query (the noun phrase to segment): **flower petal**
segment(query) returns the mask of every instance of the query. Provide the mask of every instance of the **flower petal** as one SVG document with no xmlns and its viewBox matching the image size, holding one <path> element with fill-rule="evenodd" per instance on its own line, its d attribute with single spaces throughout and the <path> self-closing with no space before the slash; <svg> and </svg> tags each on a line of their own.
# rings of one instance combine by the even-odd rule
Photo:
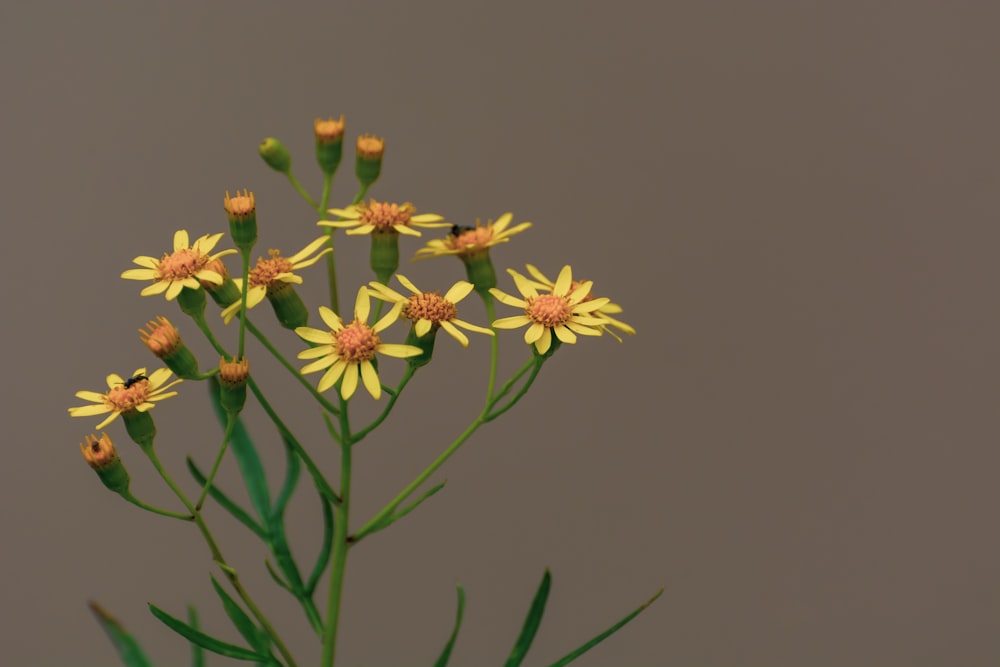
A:
<svg viewBox="0 0 1000 667">
<path fill-rule="evenodd" d="M 533 322 L 531 325 L 526 331 L 524 335 L 524 339 L 527 344 L 533 343 L 539 339 L 547 329 L 545 326 L 538 322 Z"/>
<path fill-rule="evenodd" d="M 470 282 L 466 281 L 458 281 L 447 291 L 443 298 L 453 304 L 457 304 L 458 303 L 472 292 L 475 286 Z"/>
<path fill-rule="evenodd" d="M 286 258 L 293 266 L 316 251 L 327 241 L 328 237 L 326 234 L 315 239 L 304 248 L 294 255 Z"/>
<path fill-rule="evenodd" d="M 560 272 L 553 287 L 552 293 L 561 296 L 567 295 L 572 283 L 572 271 L 570 265 L 565 265 Z"/>
<path fill-rule="evenodd" d="M 526 264 L 526 270 L 534 279 L 550 288 L 554 285 L 554 282 L 549 279 L 543 274 L 533 264 Z"/>
<path fill-rule="evenodd" d="M 361 378 L 367 390 L 375 400 L 379 400 L 381 393 L 381 387 L 379 379 L 375 370 L 371 362 L 366 360 L 360 363 L 360 368 Z"/>
<path fill-rule="evenodd" d="M 545 328 L 543 335 L 535 344 L 536 350 L 541 354 L 545 354 L 551 346 L 551 329 Z"/>
<path fill-rule="evenodd" d="M 326 325 L 334 332 L 341 330 L 344 326 L 341 318 L 329 308 L 325 306 L 321 306 L 319 310 L 321 318 Z"/>
<path fill-rule="evenodd" d="M 338 359 L 323 376 L 318 384 L 317 389 L 320 392 L 324 392 L 336 384 L 347 365 L 343 360 Z"/>
<path fill-rule="evenodd" d="M 113 411 L 110 415 L 99 424 L 95 428 L 95 430 L 101 430 L 113 421 L 121 414 L 117 411 Z"/>
<path fill-rule="evenodd" d="M 496 288 L 490 288 L 489 292 L 492 295 L 502 303 L 509 306 L 521 308 L 527 308 L 527 303 L 526 301 L 507 294 Z"/>
<path fill-rule="evenodd" d="M 376 333 L 380 332 L 387 328 L 398 319 L 405 302 L 398 302 L 393 305 L 390 311 L 379 320 L 372 328 Z"/>
<path fill-rule="evenodd" d="M 527 299 L 538 298 L 538 293 L 532 283 L 519 273 L 509 268 L 508 272 L 512 277 L 519 292 Z"/>
<path fill-rule="evenodd" d="M 299 370 L 303 374 L 309 374 L 329 367 L 339 360 L 339 357 L 334 354 L 327 354 L 321 358 L 306 365 Z"/>
<path fill-rule="evenodd" d="M 397 280 L 408 290 L 415 295 L 419 295 L 423 292 L 415 286 L 409 279 L 402 275 L 397 273 L 396 276 Z"/>
<path fill-rule="evenodd" d="M 148 256 L 138 256 L 133 259 L 133 263 L 143 267 L 154 269 L 158 268 L 160 261 L 154 257 Z"/>
<path fill-rule="evenodd" d="M 422 233 L 402 224 L 395 224 L 391 226 L 397 233 L 405 235 L 414 236 L 420 237 Z"/>
<path fill-rule="evenodd" d="M 69 412 L 71 416 L 76 416 L 81 417 L 92 416 L 105 413 L 114 409 L 102 404 L 100 405 L 90 405 L 74 407 L 69 408 Z"/>
<path fill-rule="evenodd" d="M 104 399 L 104 394 L 92 391 L 82 390 L 75 393 L 74 395 L 79 398 L 99 403 L 103 403 Z"/>
<path fill-rule="evenodd" d="M 295 333 L 304 340 L 323 345 L 331 345 L 334 341 L 333 337 L 329 331 L 316 329 L 304 326 L 295 328 Z"/>
<path fill-rule="evenodd" d="M 168 281 L 159 281 L 148 286 L 142 289 L 140 293 L 141 296 L 149 296 L 159 294 L 165 292 L 169 287 L 171 283 Z"/>
<path fill-rule="evenodd" d="M 417 337 L 422 337 L 428 333 L 432 329 L 432 324 L 431 320 L 424 318 L 420 318 L 414 324 L 414 332 Z"/>
<path fill-rule="evenodd" d="M 187 230 L 179 230 L 175 232 L 173 239 L 173 248 L 174 252 L 190 248 L 189 237 Z"/>
<path fill-rule="evenodd" d="M 362 235 L 371 233 L 375 228 L 373 224 L 367 223 L 361 223 L 356 228 L 348 230 L 345 234 L 352 235 Z"/>
<path fill-rule="evenodd" d="M 452 319 L 449 323 L 463 328 L 467 330 L 485 334 L 491 336 L 496 334 L 491 329 L 472 324 L 458 319 Z M 442 322 L 442 326 L 446 323 Z"/>
<path fill-rule="evenodd" d="M 303 350 L 296 355 L 298 359 L 314 359 L 331 354 L 333 354 L 335 349 L 333 345 L 325 344 Z"/>
<path fill-rule="evenodd" d="M 441 328 L 446 331 L 464 347 L 468 347 L 469 343 L 468 337 L 460 331 L 449 321 L 442 321 L 440 324 Z"/>
<path fill-rule="evenodd" d="M 172 281 L 169 285 L 165 296 L 168 301 L 174 300 L 180 293 L 184 287 L 183 283 L 179 281 Z"/>
<path fill-rule="evenodd" d="M 396 344 L 382 343 L 376 347 L 376 351 L 381 354 L 397 358 L 405 358 L 418 355 L 423 353 L 420 347 L 402 344 Z"/>
<path fill-rule="evenodd" d="M 563 343 L 572 344 L 576 343 L 577 339 L 576 335 L 568 328 L 564 325 L 559 325 L 553 328 L 553 331 L 558 339 Z"/>
<path fill-rule="evenodd" d="M 151 268 L 140 268 L 138 269 L 129 269 L 122 272 L 121 278 L 132 280 L 156 280 L 158 277 L 158 270 Z"/>
<path fill-rule="evenodd" d="M 497 319 L 492 324 L 493 328 L 506 329 L 513 329 L 533 323 L 529 318 L 523 315 L 509 317 Z"/>
<path fill-rule="evenodd" d="M 506 212 L 497 219 L 492 226 L 494 234 L 501 233 L 511 222 L 513 217 L 511 212 Z"/>
<path fill-rule="evenodd" d="M 357 389 L 359 377 L 358 363 L 350 363 L 346 365 L 341 384 L 341 395 L 344 400 L 349 400 L 353 395 Z"/>
<path fill-rule="evenodd" d="M 370 300 L 367 288 L 365 286 L 361 286 L 357 294 L 354 311 L 355 318 L 366 324 L 370 312 Z"/>
</svg>

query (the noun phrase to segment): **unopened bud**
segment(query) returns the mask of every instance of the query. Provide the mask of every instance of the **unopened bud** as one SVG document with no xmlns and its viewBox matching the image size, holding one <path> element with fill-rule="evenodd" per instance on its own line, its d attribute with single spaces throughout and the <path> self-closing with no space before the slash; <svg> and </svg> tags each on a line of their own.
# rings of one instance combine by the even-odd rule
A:
<svg viewBox="0 0 1000 667">
<path fill-rule="evenodd" d="M 244 358 L 237 361 L 228 361 L 223 357 L 220 362 L 219 370 L 220 402 L 223 408 L 229 413 L 238 414 L 242 409 L 246 400 L 246 389 L 249 376 L 249 368 L 248 361 Z"/>
<path fill-rule="evenodd" d="M 118 455 L 111 440 L 103 431 L 100 438 L 95 435 L 86 435 L 85 442 L 80 444 L 81 451 L 86 462 L 98 475 L 103 484 L 112 491 L 118 493 L 123 493 L 128 490 L 130 481 L 129 475 Z"/>
<path fill-rule="evenodd" d="M 241 299 L 241 292 L 231 277 L 221 259 L 217 258 L 208 263 L 205 268 L 213 271 L 222 276 L 223 280 L 221 284 L 218 284 L 206 281 L 200 281 L 202 286 L 219 306 L 224 308 Z"/>
<path fill-rule="evenodd" d="M 358 138 L 356 146 L 356 175 L 363 188 L 367 188 L 379 178 L 385 146 L 383 140 L 372 135 L 364 134 Z"/>
<path fill-rule="evenodd" d="M 307 325 L 309 314 L 308 309 L 295 290 L 292 283 L 276 281 L 267 288 L 266 296 L 270 303 L 280 324 L 285 328 L 291 330 Z"/>
<path fill-rule="evenodd" d="M 224 207 L 229 222 L 231 235 L 236 246 L 245 253 L 249 253 L 257 240 L 257 227 L 255 201 L 253 193 L 245 189 L 242 194 L 237 189 L 237 195 L 232 198 L 227 190 L 224 200 Z"/>
<path fill-rule="evenodd" d="M 195 379 L 198 375 L 198 366 L 196 358 L 183 342 L 177 329 L 163 316 L 159 316 L 156 320 L 149 321 L 146 326 L 148 331 L 140 328 L 139 332 L 142 341 L 153 354 L 164 361 L 167 366 L 180 378 L 187 379 Z"/>
<path fill-rule="evenodd" d="M 326 120 L 316 119 L 314 125 L 316 144 L 316 153 L 317 161 L 324 174 L 331 175 L 336 171 L 342 158 L 343 140 L 345 127 L 344 118 L 342 114 L 339 120 L 331 118 Z"/>
<path fill-rule="evenodd" d="M 291 165 L 291 157 L 287 148 L 276 138 L 270 137 L 261 142 L 258 147 L 258 152 L 267 164 L 273 169 L 281 173 L 285 174 L 289 173 Z"/>
</svg>

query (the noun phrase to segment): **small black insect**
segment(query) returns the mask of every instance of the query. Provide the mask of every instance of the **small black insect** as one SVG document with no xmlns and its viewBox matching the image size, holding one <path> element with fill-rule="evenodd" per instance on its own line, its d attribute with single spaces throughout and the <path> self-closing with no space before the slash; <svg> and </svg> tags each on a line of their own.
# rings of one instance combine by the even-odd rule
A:
<svg viewBox="0 0 1000 667">
<path fill-rule="evenodd" d="M 451 229 L 451 235 L 458 237 L 461 233 L 474 230 L 476 227 L 466 226 L 462 226 L 454 224 Z"/>
<path fill-rule="evenodd" d="M 144 380 L 148 381 L 148 377 L 143 374 L 138 374 L 128 378 L 124 382 L 124 387 L 126 390 L 138 382 Z"/>
</svg>

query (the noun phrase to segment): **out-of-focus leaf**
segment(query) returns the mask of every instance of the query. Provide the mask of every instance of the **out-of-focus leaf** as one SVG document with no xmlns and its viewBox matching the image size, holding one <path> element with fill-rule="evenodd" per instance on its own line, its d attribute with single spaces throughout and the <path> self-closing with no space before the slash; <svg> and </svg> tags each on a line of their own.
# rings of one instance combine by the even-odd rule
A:
<svg viewBox="0 0 1000 667">
<path fill-rule="evenodd" d="M 150 609 L 154 616 L 180 635 L 212 652 L 237 659 L 261 662 L 267 662 L 271 659 L 269 655 L 262 655 L 255 651 L 228 643 L 206 634 L 192 627 L 183 621 L 166 613 L 154 605 L 149 604 Z"/>
<path fill-rule="evenodd" d="M 449 660 L 460 629 L 463 617 L 465 602 L 465 596 L 463 588 L 461 584 L 457 584 L 458 604 L 455 624 L 452 634 L 435 664 L 435 667 L 446 667 Z"/>
<path fill-rule="evenodd" d="M 219 505 L 263 540 L 267 540 L 267 533 L 244 509 L 240 507 L 224 493 L 213 483 L 209 488 L 208 493 Z M 186 458 L 188 470 L 197 483 L 203 487 L 208 479 L 190 457 Z"/>
<path fill-rule="evenodd" d="M 519 667 L 532 643 L 543 616 L 551 585 L 551 574 L 547 568 L 533 600 L 520 634 L 506 662 L 504 667 Z"/>
<path fill-rule="evenodd" d="M 231 433 L 230 442 L 248 492 L 251 502 L 261 521 L 267 522 L 270 512 L 270 503 L 265 472 L 255 447 L 241 419 L 237 417 Z M 228 422 L 228 416 L 220 401 L 220 391 L 217 377 L 213 376 L 208 382 L 212 403 L 215 413 L 224 429 Z"/>
<path fill-rule="evenodd" d="M 192 657 L 192 667 L 205 667 L 205 660 L 204 649 L 195 643 L 191 643 Z M 192 605 L 188 605 L 188 623 L 193 629 L 200 630 L 199 620 L 196 608 Z"/>
<path fill-rule="evenodd" d="M 153 667 L 151 663 L 136 640 L 123 627 L 114 617 L 95 602 L 91 601 L 89 605 L 98 622 L 105 631 L 118 653 L 123 663 L 128 667 Z"/>
</svg>

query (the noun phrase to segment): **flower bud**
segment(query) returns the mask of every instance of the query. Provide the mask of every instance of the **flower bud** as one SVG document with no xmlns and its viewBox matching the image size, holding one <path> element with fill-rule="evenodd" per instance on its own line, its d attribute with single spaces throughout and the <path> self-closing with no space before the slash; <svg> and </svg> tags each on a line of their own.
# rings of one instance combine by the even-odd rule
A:
<svg viewBox="0 0 1000 667">
<path fill-rule="evenodd" d="M 338 121 L 331 118 L 326 120 L 316 119 L 314 125 L 316 144 L 316 157 L 318 163 L 325 175 L 332 175 L 338 167 L 342 157 L 343 139 L 345 126 L 343 114 Z"/>
<path fill-rule="evenodd" d="M 488 248 L 483 248 L 481 251 L 459 255 L 466 268 L 468 279 L 474 286 L 475 290 L 482 295 L 488 294 L 490 289 L 496 287 L 497 281 L 495 270 L 490 257 Z"/>
<path fill-rule="evenodd" d="M 221 259 L 217 258 L 206 265 L 206 269 L 212 270 L 223 277 L 223 282 L 219 284 L 206 281 L 200 281 L 202 286 L 219 306 L 224 308 L 241 299 L 241 294 L 239 289 L 231 277 Z"/>
<path fill-rule="evenodd" d="M 153 354 L 165 362 L 177 377 L 185 379 L 195 379 L 199 375 L 197 360 L 181 339 L 178 331 L 165 317 L 160 316 L 155 320 L 151 320 L 147 324 L 148 331 L 139 328 L 141 340 Z"/>
<path fill-rule="evenodd" d="M 110 490 L 120 494 L 128 491 L 130 480 L 129 475 L 124 465 L 119 458 L 112 442 L 106 433 L 102 432 L 100 439 L 95 435 L 86 435 L 85 442 L 80 444 L 81 451 L 86 462 L 98 475 L 102 483 Z"/>
<path fill-rule="evenodd" d="M 414 346 L 419 348 L 423 351 L 422 354 L 417 355 L 406 358 L 406 362 L 413 368 L 418 368 L 423 366 L 430 362 L 432 358 L 436 336 L 439 326 L 434 324 L 428 332 L 422 336 L 416 335 L 415 322 L 411 327 L 406 339 L 405 344 Z"/>
<path fill-rule="evenodd" d="M 377 180 L 380 175 L 382 161 L 384 153 L 384 140 L 377 138 L 372 135 L 364 134 L 358 138 L 356 146 L 356 175 L 363 188 L 367 188 Z"/>
<path fill-rule="evenodd" d="M 273 169 L 284 174 L 288 174 L 291 166 L 291 157 L 287 148 L 276 138 L 270 137 L 261 142 L 258 147 L 258 152 L 267 164 Z"/>
<path fill-rule="evenodd" d="M 386 284 L 398 268 L 399 260 L 398 233 L 391 229 L 387 231 L 372 231 L 371 236 L 370 265 L 380 283 Z"/>
<path fill-rule="evenodd" d="M 121 413 L 127 432 L 132 440 L 143 449 L 152 448 L 156 434 L 156 429 L 155 424 L 151 416 L 148 412 L 141 412 L 135 408 Z"/>
<path fill-rule="evenodd" d="M 293 330 L 298 327 L 307 326 L 309 313 L 307 308 L 295 290 L 292 283 L 288 283 L 281 281 L 276 281 L 271 285 L 267 287 L 266 296 L 270 303 L 280 324 L 286 329 Z"/>
<path fill-rule="evenodd" d="M 220 402 L 223 408 L 230 414 L 238 414 L 242 409 L 246 400 L 246 389 L 249 376 L 249 368 L 248 361 L 244 358 L 238 361 L 228 361 L 223 357 L 220 362 L 219 370 Z"/>
<path fill-rule="evenodd" d="M 228 190 L 224 199 L 224 206 L 230 226 L 230 232 L 236 246 L 245 254 L 249 253 L 257 240 L 257 226 L 254 194 L 245 189 L 241 195 L 238 189 L 236 197 L 230 197 Z"/>
<path fill-rule="evenodd" d="M 203 314 L 205 309 L 206 303 L 205 290 L 200 287 L 193 289 L 185 286 L 177 297 L 177 301 L 183 313 L 193 317 L 197 317 Z"/>
</svg>

